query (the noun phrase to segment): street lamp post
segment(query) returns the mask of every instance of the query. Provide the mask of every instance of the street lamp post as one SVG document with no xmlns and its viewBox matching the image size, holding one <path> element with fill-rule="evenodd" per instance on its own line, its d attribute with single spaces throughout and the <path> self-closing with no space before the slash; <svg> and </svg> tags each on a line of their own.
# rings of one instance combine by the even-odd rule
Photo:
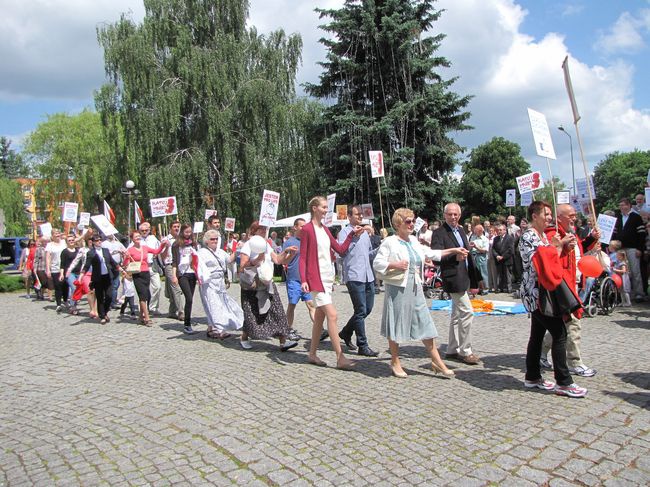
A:
<svg viewBox="0 0 650 487">
<path fill-rule="evenodd" d="M 135 187 L 135 183 L 131 180 L 127 180 L 125 183 L 124 188 L 120 188 L 122 193 L 128 195 L 128 219 L 127 217 L 128 224 L 127 235 L 131 229 L 131 211 L 132 201 L 134 196 L 140 193 Z"/>
<path fill-rule="evenodd" d="M 572 170 L 572 181 L 573 179 L 572 195 L 576 195 L 576 190 L 577 192 L 576 185 L 575 175 L 574 162 L 574 158 L 572 144 L 572 139 L 571 135 L 567 132 L 563 126 L 559 126 L 558 129 L 559 130 L 564 133 L 569 137 L 570 145 L 571 162 Z"/>
</svg>

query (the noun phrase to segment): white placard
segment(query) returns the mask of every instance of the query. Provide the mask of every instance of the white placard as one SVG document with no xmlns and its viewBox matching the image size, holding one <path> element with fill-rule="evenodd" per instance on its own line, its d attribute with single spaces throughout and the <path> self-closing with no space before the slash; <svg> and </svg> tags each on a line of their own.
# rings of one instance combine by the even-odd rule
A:
<svg viewBox="0 0 650 487">
<path fill-rule="evenodd" d="M 366 204 L 362 204 L 361 206 L 362 210 L 363 218 L 372 219 L 374 218 L 374 214 L 372 205 L 373 204 L 370 203 Z"/>
<path fill-rule="evenodd" d="M 204 220 L 208 220 L 210 216 L 215 215 L 219 214 L 218 213 L 216 209 L 206 209 L 205 211 L 205 215 Z"/>
<path fill-rule="evenodd" d="M 327 226 L 331 226 L 334 220 L 336 196 L 336 193 L 327 195 L 327 201 L 328 211 L 326 215 L 323 220 L 323 224 Z"/>
<path fill-rule="evenodd" d="M 169 197 L 164 197 L 160 198 L 150 199 L 151 217 L 159 217 L 163 216 L 174 215 L 178 213 L 176 198 L 174 195 Z"/>
<path fill-rule="evenodd" d="M 598 214 L 597 225 L 600 230 L 601 236 L 599 242 L 606 244 L 610 243 L 617 219 L 614 217 L 602 214 Z"/>
<path fill-rule="evenodd" d="M 196 234 L 202 233 L 204 228 L 204 222 L 202 221 L 198 222 L 194 222 L 193 229 L 193 233 Z"/>
<path fill-rule="evenodd" d="M 650 185 L 650 169 L 648 170 L 647 179 L 647 184 Z M 648 201 L 647 198 L 646 201 Z"/>
<path fill-rule="evenodd" d="M 383 151 L 369 151 L 369 155 L 371 171 L 371 178 L 384 177 L 384 170 Z"/>
<path fill-rule="evenodd" d="M 576 189 L 575 193 L 579 201 L 589 200 L 589 193 L 587 187 L 587 178 L 575 179 Z M 591 190 L 593 198 L 596 198 L 596 192 L 593 180 L 593 176 L 590 176 L 590 180 Z"/>
<path fill-rule="evenodd" d="M 568 191 L 558 191 L 556 195 L 556 200 L 557 204 L 570 204 L 571 199 L 570 196 L 570 192 Z"/>
<path fill-rule="evenodd" d="M 80 212 L 79 217 L 79 226 L 86 227 L 90 226 L 90 218 L 91 214 L 88 212 Z"/>
<path fill-rule="evenodd" d="M 274 225 L 276 220 L 279 206 L 280 193 L 275 192 L 268 190 L 264 190 L 261 204 L 259 220 L 259 225 L 262 226 L 269 227 Z"/>
<path fill-rule="evenodd" d="M 118 233 L 117 229 L 112 225 L 105 215 L 102 214 L 98 215 L 91 216 L 91 219 L 99 229 L 105 236 L 113 235 Z"/>
<path fill-rule="evenodd" d="M 64 202 L 63 211 L 62 222 L 72 222 L 77 223 L 78 210 L 79 206 L 78 203 L 70 202 Z"/>
<path fill-rule="evenodd" d="M 520 194 L 524 194 L 538 189 L 544 188 L 544 182 L 540 171 L 536 171 L 531 173 L 517 177 L 516 180 Z"/>
<path fill-rule="evenodd" d="M 520 206 L 524 207 L 528 207 L 533 201 L 533 192 L 529 192 L 527 193 L 521 194 L 520 199 Z"/>
<path fill-rule="evenodd" d="M 45 223 L 40 225 L 40 232 L 43 237 L 49 239 L 51 238 L 52 230 L 52 225 L 49 223 Z"/>
<path fill-rule="evenodd" d="M 528 114 L 535 145 L 537 155 L 550 159 L 556 160 L 556 158 L 550 133 L 546 119 L 544 114 L 528 108 Z"/>
<path fill-rule="evenodd" d="M 419 217 L 417 217 L 415 222 L 414 231 L 416 234 L 419 233 L 420 229 L 426 224 L 426 221 L 423 219 Z"/>
<path fill-rule="evenodd" d="M 644 211 L 649 212 L 650 212 L 650 187 L 646 187 L 645 190 L 645 200 Z"/>
<path fill-rule="evenodd" d="M 507 191 L 506 189 L 505 206 L 508 207 L 515 207 L 516 205 L 516 189 L 508 189 Z"/>
<path fill-rule="evenodd" d="M 224 228 L 226 232 L 234 232 L 235 230 L 235 226 L 236 220 L 237 219 L 228 217 L 226 218 L 225 219 Z"/>
</svg>

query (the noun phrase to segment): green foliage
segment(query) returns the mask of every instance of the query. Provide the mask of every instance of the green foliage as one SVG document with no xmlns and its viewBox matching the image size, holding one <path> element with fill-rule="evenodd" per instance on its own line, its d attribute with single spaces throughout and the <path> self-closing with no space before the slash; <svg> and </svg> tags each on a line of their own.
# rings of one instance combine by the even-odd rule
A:
<svg viewBox="0 0 650 487">
<path fill-rule="evenodd" d="M 22 277 L 19 275 L 12 275 L 4 274 L 3 270 L 5 266 L 0 266 L 0 293 L 9 292 L 14 292 L 19 290 L 24 289 L 24 285 Z"/>
<path fill-rule="evenodd" d="M 463 197 L 463 219 L 473 215 L 487 216 L 491 218 L 507 215 L 511 212 L 518 216 L 524 216 L 524 209 L 518 206 L 511 209 L 505 207 L 505 193 L 507 189 L 517 188 L 516 177 L 531 172 L 530 164 L 522 157 L 520 146 L 501 137 L 495 137 L 489 141 L 479 146 L 471 152 L 468 160 L 463 163 L 463 175 L 459 190 Z"/>
<path fill-rule="evenodd" d="M 27 138 L 24 145 L 23 153 L 32 163 L 35 172 L 44 182 L 37 187 L 39 203 L 47 202 L 54 207 L 63 201 L 76 201 L 77 197 L 71 193 L 73 189 L 79 191 L 83 210 L 95 213 L 100 208 L 101 200 L 106 199 L 113 205 L 120 207 L 120 200 L 113 202 L 114 198 L 119 192 L 123 176 L 121 168 L 116 164 L 103 132 L 99 114 L 85 110 L 75 116 L 62 113 L 50 114 Z M 72 178 L 74 185 L 68 183 Z"/>
<path fill-rule="evenodd" d="M 546 201 L 552 205 L 554 200 L 553 195 L 551 182 L 544 178 L 544 188 L 536 190 L 534 193 L 535 200 L 541 200 Z M 567 188 L 564 182 L 560 181 L 559 177 L 555 176 L 553 178 L 553 185 L 556 193 L 560 191 L 566 190 Z"/>
<path fill-rule="evenodd" d="M 650 151 L 643 151 L 635 150 L 631 152 L 623 153 L 616 152 L 607 155 L 605 159 L 599 162 L 594 171 L 594 184 L 597 196 L 595 203 L 597 212 L 617 209 L 620 198 L 627 197 L 633 199 L 636 194 L 643 193 L 650 164 Z"/>
<path fill-rule="evenodd" d="M 6 136 L 0 136 L 0 177 L 12 178 L 23 177 L 27 176 L 29 173 L 29 168 L 22 157 L 11 148 L 11 142 Z"/>
<path fill-rule="evenodd" d="M 263 188 L 282 192 L 282 206 L 290 211 L 304 211 L 309 194 L 316 184 L 314 144 L 309 137 L 320 110 L 313 103 L 295 101 L 294 82 L 303 43 L 298 35 L 287 36 L 281 29 L 265 36 L 246 26 L 249 2 L 242 0 L 145 0 L 145 16 L 141 25 L 123 15 L 117 23 L 100 28 L 97 36 L 104 51 L 106 73 L 110 81 L 96 93 L 95 101 L 116 160 L 123 169 L 125 179 L 132 179 L 146 198 L 176 195 L 182 221 L 202 220 L 203 208 L 215 207 L 222 216 L 234 216 L 242 226 L 256 217 Z"/>
<path fill-rule="evenodd" d="M 433 0 L 379 0 L 371 1 L 347 0 L 341 9 L 316 10 L 330 22 L 322 27 L 331 37 L 320 41 L 329 50 L 318 85 L 307 85 L 307 91 L 314 96 L 335 101 L 324 112 L 321 147 L 329 188 L 337 192 L 337 202 L 373 202 L 376 213 L 378 209 L 377 182 L 370 179 L 368 150 L 383 150 L 386 176 L 382 182 L 384 195 L 388 201 L 387 214 L 400 205 L 410 207 L 426 217 L 436 213 L 450 190 L 446 176 L 456 165 L 455 155 L 462 149 L 449 137 L 448 132 L 469 129 L 465 123 L 470 114 L 464 111 L 471 97 L 454 94 L 450 89 L 455 79 L 443 80 L 438 71 L 451 65 L 448 60 L 436 55 L 444 34 L 428 35 L 442 12 L 432 9 Z"/>
<path fill-rule="evenodd" d="M 21 185 L 15 181 L 0 177 L 0 209 L 4 210 L 5 224 L 5 234 L 8 236 L 20 236 L 27 235 L 29 228 L 29 220 L 25 211 L 23 202 Z"/>
</svg>

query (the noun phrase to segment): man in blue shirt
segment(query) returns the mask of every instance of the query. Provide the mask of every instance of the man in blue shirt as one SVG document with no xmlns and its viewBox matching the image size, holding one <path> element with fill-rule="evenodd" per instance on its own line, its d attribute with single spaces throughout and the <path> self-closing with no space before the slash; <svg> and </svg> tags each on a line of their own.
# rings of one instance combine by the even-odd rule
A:
<svg viewBox="0 0 650 487">
<path fill-rule="evenodd" d="M 298 248 L 287 265 L 286 281 L 286 285 L 288 297 L 288 304 L 286 312 L 288 323 L 291 330 L 287 338 L 293 341 L 298 341 L 301 337 L 293 328 L 293 324 L 296 306 L 300 300 L 304 301 L 308 309 L 312 322 L 313 322 L 315 309 L 313 303 L 311 293 L 304 293 L 301 288 L 301 282 L 299 270 L 300 238 L 301 230 L 306 221 L 301 218 L 297 218 L 294 222 L 292 230 L 292 236 L 285 241 L 282 247 L 284 251 L 287 247 L 294 246 Z"/>
<path fill-rule="evenodd" d="M 368 346 L 365 330 L 365 319 L 372 310 L 374 303 L 375 288 L 374 284 L 375 276 L 370 262 L 371 256 L 375 254 L 377 250 L 373 251 L 371 242 L 367 232 L 363 232 L 359 237 L 354 237 L 347 251 L 342 260 L 342 281 L 347 287 L 354 309 L 354 313 L 338 336 L 344 341 L 350 350 L 356 349 L 351 341 L 353 333 L 356 333 L 357 340 L 358 354 L 364 356 L 375 357 L 379 355 Z M 338 236 L 338 243 L 344 242 L 349 233 L 354 231 L 355 226 L 361 225 L 363 214 L 360 205 L 349 205 L 347 212 L 349 225 L 342 229 Z"/>
</svg>

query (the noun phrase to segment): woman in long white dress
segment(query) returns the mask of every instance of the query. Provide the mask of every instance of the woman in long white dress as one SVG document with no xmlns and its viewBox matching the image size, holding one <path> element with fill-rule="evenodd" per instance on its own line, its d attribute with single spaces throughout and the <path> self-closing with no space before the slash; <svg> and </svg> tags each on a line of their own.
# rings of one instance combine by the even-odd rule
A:
<svg viewBox="0 0 650 487">
<path fill-rule="evenodd" d="M 201 300 L 208 320 L 208 329 L 207 334 L 208 338 L 224 339 L 230 336 L 229 331 L 237 330 L 242 328 L 244 319 L 243 311 L 235 299 L 228 295 L 226 281 L 228 264 L 234 259 L 234 254 L 230 255 L 218 247 L 219 234 L 214 230 L 208 230 L 204 235 L 203 242 L 205 246 L 198 251 L 199 261 L 198 265 Z"/>
</svg>

